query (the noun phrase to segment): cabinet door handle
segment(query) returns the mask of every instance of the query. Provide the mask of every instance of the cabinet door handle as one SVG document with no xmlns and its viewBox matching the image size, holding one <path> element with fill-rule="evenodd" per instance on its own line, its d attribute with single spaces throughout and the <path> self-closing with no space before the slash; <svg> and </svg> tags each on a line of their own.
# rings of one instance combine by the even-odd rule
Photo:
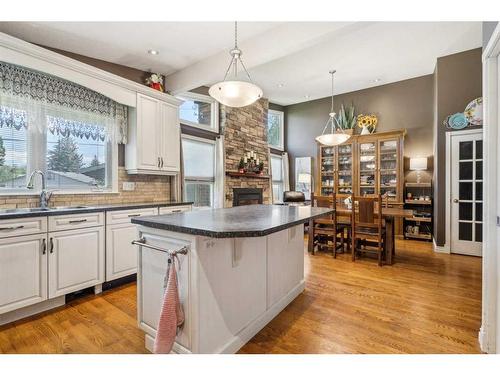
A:
<svg viewBox="0 0 500 375">
<path fill-rule="evenodd" d="M 160 168 L 160 157 L 158 157 L 158 168 Z"/>
<path fill-rule="evenodd" d="M 24 225 L 19 225 L 19 226 L 3 227 L 0 228 L 0 230 L 11 230 L 20 229 L 24 228 Z"/>
<path fill-rule="evenodd" d="M 53 239 L 54 238 L 50 238 L 49 243 L 50 241 L 50 247 L 49 251 L 52 255 L 54 246 Z"/>
<path fill-rule="evenodd" d="M 128 217 L 136 217 L 141 216 L 141 214 L 128 214 Z"/>
<path fill-rule="evenodd" d="M 42 254 L 45 255 L 46 253 L 46 240 L 44 237 L 42 240 Z"/>
<path fill-rule="evenodd" d="M 161 158 L 161 167 L 162 169 L 164 164 L 163 157 L 161 157 Z"/>
<path fill-rule="evenodd" d="M 178 213 L 183 211 L 180 209 L 176 209 L 178 210 L 173 210 L 170 212 L 174 213 Z"/>
<path fill-rule="evenodd" d="M 80 219 L 76 220 L 70 220 L 69 223 L 71 224 L 78 223 L 82 223 L 87 221 L 87 219 Z"/>
</svg>

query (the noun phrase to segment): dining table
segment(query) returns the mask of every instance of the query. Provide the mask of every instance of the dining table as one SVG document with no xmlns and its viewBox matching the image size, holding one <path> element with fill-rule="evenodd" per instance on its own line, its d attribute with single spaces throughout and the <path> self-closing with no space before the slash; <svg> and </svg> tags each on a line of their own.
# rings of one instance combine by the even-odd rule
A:
<svg viewBox="0 0 500 375">
<path fill-rule="evenodd" d="M 395 250 L 395 218 L 411 218 L 414 214 L 414 210 L 400 207 L 382 207 L 382 215 L 385 226 L 385 235 L 386 253 L 385 264 L 392 265 L 394 261 L 396 248 Z M 341 217 L 352 216 L 352 209 L 346 205 L 342 204 L 337 204 L 335 210 L 336 215 Z M 313 241 L 310 235 L 308 242 L 308 248 L 312 253 L 313 247 Z M 308 225 L 312 226 L 314 222 L 310 221 Z M 377 212 L 375 212 L 376 216 Z"/>
</svg>

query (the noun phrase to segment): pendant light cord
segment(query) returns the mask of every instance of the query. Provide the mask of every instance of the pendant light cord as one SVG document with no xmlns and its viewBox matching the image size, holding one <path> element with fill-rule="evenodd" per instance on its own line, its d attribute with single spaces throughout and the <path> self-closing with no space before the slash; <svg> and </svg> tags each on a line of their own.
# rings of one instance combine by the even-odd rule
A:
<svg viewBox="0 0 500 375">
<path fill-rule="evenodd" d="M 235 49 L 237 49 L 237 21 L 235 21 L 234 29 L 235 31 Z"/>
<path fill-rule="evenodd" d="M 250 75 L 245 66 L 241 57 L 241 52 L 238 47 L 237 43 L 238 41 L 238 37 L 237 39 L 238 32 L 237 21 L 235 21 L 234 26 L 234 31 L 235 35 L 234 42 L 234 47 L 232 51 L 231 52 L 232 58 L 230 63 L 225 73 L 223 81 L 226 81 L 228 75 L 231 69 L 232 66 L 233 68 L 233 72 L 235 79 L 237 79 L 238 71 L 238 66 L 237 68 L 238 60 L 241 65 L 250 83 L 254 83 Z M 238 51 L 238 55 L 233 54 L 233 51 Z"/>
</svg>

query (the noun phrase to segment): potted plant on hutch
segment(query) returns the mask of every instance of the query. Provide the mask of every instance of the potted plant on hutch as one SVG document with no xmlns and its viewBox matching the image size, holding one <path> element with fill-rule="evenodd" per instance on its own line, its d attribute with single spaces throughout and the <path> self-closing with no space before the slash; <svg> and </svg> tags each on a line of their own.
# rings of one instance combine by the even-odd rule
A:
<svg viewBox="0 0 500 375">
<path fill-rule="evenodd" d="M 355 108 L 353 104 L 347 108 L 342 104 L 339 112 L 335 119 L 339 128 L 343 129 L 345 134 L 353 135 L 354 129 L 356 123 Z"/>
</svg>

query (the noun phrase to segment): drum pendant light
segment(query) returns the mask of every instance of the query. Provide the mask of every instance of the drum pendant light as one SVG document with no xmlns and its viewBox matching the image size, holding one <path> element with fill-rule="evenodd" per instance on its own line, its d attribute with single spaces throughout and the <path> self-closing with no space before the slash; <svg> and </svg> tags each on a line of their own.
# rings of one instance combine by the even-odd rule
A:
<svg viewBox="0 0 500 375">
<path fill-rule="evenodd" d="M 253 83 L 251 78 L 241 58 L 242 52 L 237 45 L 237 22 L 235 22 L 235 47 L 230 51 L 231 59 L 230 63 L 223 80 L 211 86 L 209 90 L 209 95 L 222 104 L 231 107 L 242 107 L 250 105 L 262 97 L 263 93 L 262 89 Z M 248 79 L 239 78 L 238 64 L 240 64 Z M 228 77 L 228 75 L 232 70 L 233 76 Z"/>
<path fill-rule="evenodd" d="M 334 86 L 334 75 L 337 70 L 333 70 L 329 72 L 332 78 L 332 87 L 331 106 L 331 110 L 329 114 L 329 118 L 323 130 L 322 135 L 316 137 L 316 141 L 324 145 L 329 146 L 335 146 L 341 144 L 345 142 L 350 138 L 349 134 L 344 133 L 344 130 L 339 126 L 335 126 L 338 125 L 333 106 Z"/>
</svg>

